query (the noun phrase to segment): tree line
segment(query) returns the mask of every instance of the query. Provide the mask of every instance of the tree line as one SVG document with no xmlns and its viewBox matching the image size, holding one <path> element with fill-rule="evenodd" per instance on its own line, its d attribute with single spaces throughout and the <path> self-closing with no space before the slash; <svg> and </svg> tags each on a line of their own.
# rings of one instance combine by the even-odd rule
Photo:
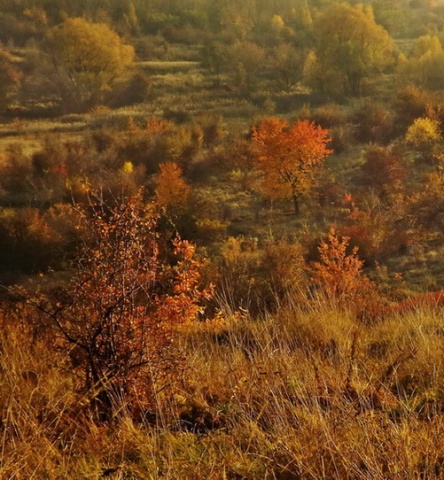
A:
<svg viewBox="0 0 444 480">
<path fill-rule="evenodd" d="M 397 3 L 397 13 L 430 10 L 430 25 L 414 35 L 407 48 L 395 40 L 386 16 L 390 15 L 386 3 L 380 0 L 371 3 L 355 5 L 351 3 L 330 1 L 326 2 L 244 2 L 240 8 L 232 2 L 191 2 L 184 6 L 169 2 L 161 13 L 155 2 L 126 2 L 99 7 L 95 2 L 56 4 L 50 1 L 1 6 L 2 22 L 17 30 L 3 30 L 3 46 L 0 59 L 1 89 L 1 102 L 3 110 L 21 96 L 56 95 L 63 112 L 87 110 L 97 104 L 117 105 L 144 101 L 149 87 L 149 77 L 134 64 L 136 60 L 154 59 L 165 54 L 170 43 L 182 43 L 196 46 L 194 56 L 213 79 L 216 86 L 228 80 L 230 89 L 247 95 L 264 86 L 279 91 L 290 91 L 300 85 L 326 99 L 338 100 L 371 93 L 377 80 L 389 75 L 394 84 L 410 83 L 432 90 L 442 90 L 444 63 L 439 7 L 426 9 Z M 120 28 L 114 16 L 139 26 L 141 12 L 155 12 L 155 16 L 167 16 L 169 25 L 155 33 L 142 30 L 129 31 Z M 183 15 L 198 11 L 207 14 L 219 12 L 218 28 L 197 24 L 190 31 L 191 20 L 174 33 L 175 23 L 170 17 L 176 11 Z M 40 91 L 29 92 L 29 76 L 39 78 L 42 86 Z M 163 39 L 165 49 L 163 54 L 151 44 L 154 34 Z M 14 53 L 4 46 L 12 43 L 27 45 L 26 49 Z M 121 98 L 116 98 L 111 94 L 118 86 Z"/>
</svg>

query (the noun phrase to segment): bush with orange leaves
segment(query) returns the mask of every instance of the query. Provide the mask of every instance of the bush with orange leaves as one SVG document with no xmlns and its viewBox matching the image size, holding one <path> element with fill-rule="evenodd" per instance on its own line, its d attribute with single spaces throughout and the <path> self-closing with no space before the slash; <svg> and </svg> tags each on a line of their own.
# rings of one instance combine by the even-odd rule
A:
<svg viewBox="0 0 444 480">
<path fill-rule="evenodd" d="M 161 207 L 165 208 L 169 214 L 182 213 L 188 209 L 191 192 L 191 187 L 188 185 L 183 177 L 183 171 L 180 166 L 173 162 L 166 162 L 159 165 L 159 172 L 155 182 L 155 202 Z"/>
<path fill-rule="evenodd" d="M 194 246 L 176 236 L 171 242 L 161 242 L 156 231 L 157 221 L 152 205 L 144 203 L 140 195 L 111 207 L 99 202 L 92 206 L 92 214 L 83 209 L 77 210 L 89 237 L 75 265 L 73 280 L 53 297 L 44 294 L 28 298 L 28 302 L 37 307 L 51 323 L 59 338 L 57 344 L 71 356 L 74 365 L 82 375 L 85 387 L 92 395 L 92 403 L 100 417 L 106 417 L 124 406 L 146 409 L 152 407 L 156 392 L 166 380 L 171 381 L 177 373 L 180 360 L 175 342 L 179 326 L 196 319 L 203 301 L 211 295 L 211 289 L 203 290 L 199 286 L 201 264 L 194 258 Z"/>
<path fill-rule="evenodd" d="M 363 273 L 364 262 L 357 256 L 358 248 L 354 247 L 348 252 L 350 237 L 341 237 L 337 234 L 336 229 L 332 226 L 326 240 L 321 242 L 318 248 L 320 258 L 320 262 L 314 262 L 308 269 L 312 281 L 320 297 L 340 308 L 346 309 L 354 313 L 359 318 L 366 320 L 372 319 L 382 311 L 384 301 L 376 284 Z"/>
</svg>

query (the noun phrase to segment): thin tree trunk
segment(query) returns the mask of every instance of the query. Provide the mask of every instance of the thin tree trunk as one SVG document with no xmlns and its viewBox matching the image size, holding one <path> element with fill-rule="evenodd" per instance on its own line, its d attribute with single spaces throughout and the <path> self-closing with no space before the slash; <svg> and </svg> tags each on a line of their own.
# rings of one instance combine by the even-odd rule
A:
<svg viewBox="0 0 444 480">
<path fill-rule="evenodd" d="M 294 212 L 296 217 L 299 217 L 300 215 L 300 209 L 299 198 L 297 194 L 293 193 L 292 196 L 293 201 L 294 205 Z"/>
</svg>

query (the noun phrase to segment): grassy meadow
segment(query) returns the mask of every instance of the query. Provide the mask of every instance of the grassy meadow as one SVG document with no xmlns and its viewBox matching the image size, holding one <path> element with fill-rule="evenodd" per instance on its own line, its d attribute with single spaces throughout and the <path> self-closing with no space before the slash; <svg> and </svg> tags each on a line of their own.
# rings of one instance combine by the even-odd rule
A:
<svg viewBox="0 0 444 480">
<path fill-rule="evenodd" d="M 197 325 L 181 335 L 179 348 L 184 359 L 178 380 L 156 395 L 156 412 L 141 418 L 117 412 L 112 420 L 104 424 L 95 422 L 88 409 L 88 394 L 80 393 L 78 377 L 65 357 L 48 348 L 44 333 L 31 331 L 27 322 L 4 318 L 2 329 L 1 411 L 3 426 L 0 459 L 0 473 L 3 478 L 91 479 L 107 477 L 119 479 L 260 479 L 295 479 L 442 478 L 444 413 L 442 312 L 426 307 L 367 326 L 354 320 L 350 314 L 320 305 L 302 309 L 296 305 L 290 305 L 260 320 L 227 312 L 215 323 Z"/>
</svg>

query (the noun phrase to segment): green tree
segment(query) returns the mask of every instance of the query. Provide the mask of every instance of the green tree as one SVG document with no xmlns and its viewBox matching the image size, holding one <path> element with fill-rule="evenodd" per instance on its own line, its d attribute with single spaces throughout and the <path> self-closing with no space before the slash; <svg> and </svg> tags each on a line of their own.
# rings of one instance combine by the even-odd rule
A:
<svg viewBox="0 0 444 480">
<path fill-rule="evenodd" d="M 139 29 L 139 23 L 137 15 L 135 6 L 133 2 L 129 0 L 127 0 L 124 5 L 126 11 L 123 15 L 122 22 L 122 26 L 124 30 L 130 33 L 138 33 Z"/>
<path fill-rule="evenodd" d="M 373 0 L 372 4 L 374 11 L 376 21 L 384 27 L 395 38 L 407 38 L 411 35 L 410 20 L 411 10 L 403 5 L 404 1 L 402 0 Z"/>
<path fill-rule="evenodd" d="M 134 59 L 134 51 L 132 47 L 123 43 L 119 36 L 106 25 L 99 23 L 91 23 L 82 18 L 69 18 L 49 32 L 47 39 L 47 50 L 56 71 L 55 80 L 59 88 L 64 109 L 70 111 L 86 109 L 100 102 L 103 98 L 104 93 L 111 90 L 114 84 L 133 63 Z"/>
<path fill-rule="evenodd" d="M 272 76 L 278 87 L 284 90 L 289 90 L 301 80 L 303 75 L 304 59 L 304 53 L 302 49 L 298 49 L 290 44 L 284 43 L 271 50 L 271 54 L 268 63 L 268 67 Z"/>
<path fill-rule="evenodd" d="M 248 89 L 252 87 L 256 83 L 259 72 L 263 69 L 266 56 L 265 51 L 263 48 L 256 44 L 248 41 L 237 41 L 227 49 L 227 56 L 228 68 L 232 71 L 235 82 L 239 85 Z"/>
<path fill-rule="evenodd" d="M 375 22 L 371 8 L 360 5 L 352 6 L 346 3 L 341 3 L 330 6 L 327 11 L 318 17 L 313 29 L 316 45 L 308 75 L 308 82 L 313 88 L 327 93 L 359 95 L 362 91 L 363 82 L 373 74 L 387 67 L 393 60 L 393 42 L 386 30 Z"/>
<path fill-rule="evenodd" d="M 444 85 L 444 50 L 438 37 L 431 35 L 424 35 L 417 40 L 411 56 L 408 58 L 403 55 L 400 57 L 398 70 L 401 78 L 413 82 L 418 85 L 432 89 L 442 88 Z"/>
<path fill-rule="evenodd" d="M 244 40 L 253 28 L 254 24 L 254 0 L 246 0 L 242 2 L 230 0 L 221 0 L 223 1 L 211 2 L 209 16 L 214 29 L 222 29 L 233 38 Z"/>
<path fill-rule="evenodd" d="M 215 76 L 215 81 L 217 85 L 220 84 L 220 77 L 223 70 L 227 62 L 227 49 L 222 43 L 218 42 L 213 42 L 204 45 L 201 50 L 201 62 L 204 67 L 208 69 L 211 74 Z"/>
</svg>

